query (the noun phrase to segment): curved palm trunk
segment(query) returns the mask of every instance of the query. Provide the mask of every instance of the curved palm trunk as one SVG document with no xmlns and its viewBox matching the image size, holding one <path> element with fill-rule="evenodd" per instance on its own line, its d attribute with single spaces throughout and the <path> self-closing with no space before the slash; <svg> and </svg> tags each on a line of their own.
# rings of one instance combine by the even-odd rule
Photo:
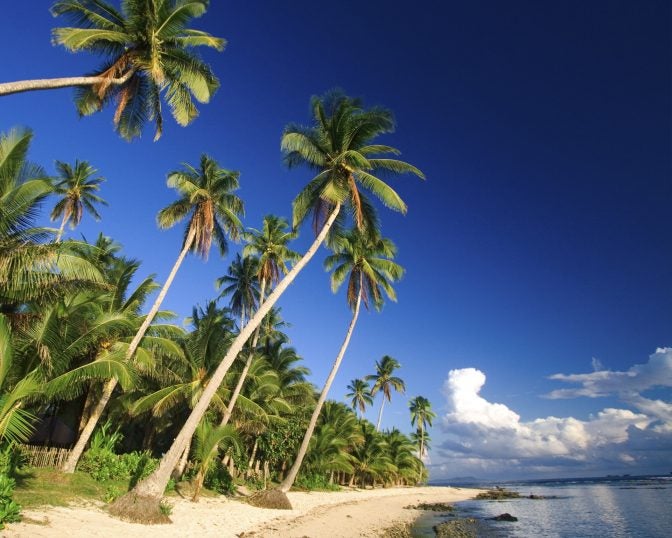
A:
<svg viewBox="0 0 672 538">
<path fill-rule="evenodd" d="M 192 245 L 195 237 L 195 230 L 191 229 L 188 234 L 183 247 L 174 265 L 157 297 L 152 307 L 148 313 L 129 346 L 126 356 L 126 360 L 130 360 L 136 350 L 158 311 L 185 257 Z"/>
<path fill-rule="evenodd" d="M 88 419 L 86 425 L 82 431 L 75 445 L 71 451 L 61 470 L 65 473 L 73 474 L 76 467 L 91 436 L 118 382 L 116 377 L 108 380 L 105 384 L 100 398 Z"/>
<path fill-rule="evenodd" d="M 381 405 L 377 422 L 376 429 L 377 433 L 380 429 L 380 425 L 381 425 L 383 411 L 385 399 L 385 395 L 383 394 L 382 402 Z"/>
<path fill-rule="evenodd" d="M 360 308 L 361 298 L 361 291 L 357 298 L 353 315 L 348 327 L 347 333 L 322 390 L 317 403 L 295 460 L 287 475 L 280 485 L 279 490 L 285 493 L 290 490 L 297 476 L 306 453 L 320 413 L 329 390 L 338 370 L 347 348 L 357 320 Z"/>
<path fill-rule="evenodd" d="M 0 83 L 0 96 L 30 91 L 57 89 L 66 87 L 87 86 L 91 86 L 104 83 L 106 84 L 119 85 L 128 81 L 135 71 L 131 70 L 122 77 L 111 80 L 105 77 L 93 76 L 87 76 L 69 77 L 46 79 L 37 79 Z"/>
<path fill-rule="evenodd" d="M 197 403 L 168 451 L 162 459 L 159 466 L 150 476 L 139 482 L 133 490 L 118 499 L 111 507 L 111 512 L 115 514 L 115 506 L 120 506 L 116 514 L 123 515 L 123 506 L 128 503 L 129 498 L 145 497 L 159 500 L 163 494 L 171 473 L 180 455 L 180 450 L 186 440 L 191 437 L 234 360 L 246 342 L 279 298 L 300 272 L 315 254 L 324 241 L 340 210 L 340 203 L 333 209 L 322 229 L 311 246 L 304 255 L 282 280 L 232 343 L 227 353 L 215 371 Z"/>
<path fill-rule="evenodd" d="M 259 327 L 256 328 L 251 346 L 252 351 L 250 352 L 242 372 L 225 411 L 224 412 L 220 426 L 224 426 L 228 424 L 235 404 L 242 390 L 243 385 L 252 363 L 254 356 L 254 350 L 258 342 L 259 332 Z M 259 309 L 263 306 L 266 284 L 266 280 L 262 279 L 260 294 L 260 302 Z"/>
</svg>

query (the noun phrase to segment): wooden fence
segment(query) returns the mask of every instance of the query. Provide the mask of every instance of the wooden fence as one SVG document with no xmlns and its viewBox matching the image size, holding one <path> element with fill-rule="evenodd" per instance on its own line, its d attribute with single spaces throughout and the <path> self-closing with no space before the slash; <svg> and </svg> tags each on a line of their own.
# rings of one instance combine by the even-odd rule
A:
<svg viewBox="0 0 672 538">
<path fill-rule="evenodd" d="M 26 461 L 27 465 L 40 468 L 47 467 L 60 467 L 65 461 L 70 453 L 70 449 L 50 447 L 27 445 L 20 445 L 20 450 Z"/>
</svg>

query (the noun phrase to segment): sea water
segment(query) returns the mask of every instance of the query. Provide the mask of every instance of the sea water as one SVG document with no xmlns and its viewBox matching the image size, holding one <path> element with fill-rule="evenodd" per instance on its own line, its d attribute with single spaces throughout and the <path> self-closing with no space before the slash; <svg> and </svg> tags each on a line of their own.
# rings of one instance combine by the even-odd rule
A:
<svg viewBox="0 0 672 538">
<path fill-rule="evenodd" d="M 517 492 L 522 496 L 544 496 L 544 500 L 523 498 L 498 501 L 468 501 L 457 503 L 455 513 L 432 513 L 422 516 L 414 528 L 414 537 L 434 537 L 433 526 L 454 517 L 478 519 L 478 537 L 511 538 L 668 538 L 672 537 L 672 477 L 621 477 L 499 483 L 498 485 Z M 517 522 L 500 522 L 489 519 L 506 512 L 518 518 Z M 467 487 L 487 487 L 477 484 L 463 485 Z M 438 482 L 432 485 L 457 485 Z"/>
</svg>

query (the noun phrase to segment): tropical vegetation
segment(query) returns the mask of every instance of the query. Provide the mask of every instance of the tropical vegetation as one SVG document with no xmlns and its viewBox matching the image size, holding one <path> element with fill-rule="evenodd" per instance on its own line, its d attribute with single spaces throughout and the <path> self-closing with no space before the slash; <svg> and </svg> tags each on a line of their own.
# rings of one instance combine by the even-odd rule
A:
<svg viewBox="0 0 672 538">
<path fill-rule="evenodd" d="M 108 485 L 103 496 L 116 516 L 148 522 L 166 519 L 159 502 L 168 488 L 185 488 L 196 502 L 206 489 L 227 494 L 240 482 L 259 489 L 366 487 L 417 483 L 428 476 L 424 464 L 434 412 L 421 395 L 409 402 L 411 435 L 393 429 L 381 431 L 383 407 L 394 391 L 404 393 L 405 382 L 394 373 L 401 364 L 387 355 L 375 364 L 375 373 L 351 380 L 346 397 L 350 406 L 328 397 L 362 311 L 383 309 L 384 299 L 397 300 L 393 285 L 404 275 L 394 243 L 383 235 L 378 213 L 380 206 L 405 214 L 406 204 L 390 184 L 397 174 L 424 175 L 418 168 L 397 158 L 399 150 L 378 140 L 395 129 L 393 114 L 383 107 L 370 107 L 338 90 L 311 99 L 309 125 L 289 124 L 282 133 L 280 145 L 286 166 L 308 168 L 312 175 L 293 200 L 291 220 L 267 214 L 258 228 L 245 227 L 238 172 L 225 169 L 207 153 L 167 174 L 167 185 L 178 197 L 157 214 L 157 225 L 163 229 L 185 223 L 175 262 L 162 284 L 136 260 L 125 255 L 121 244 L 101 233 L 94 241 L 74 240 L 64 230 L 77 227 L 86 213 L 100 220 L 99 206 L 104 205 L 104 178 L 87 160 L 55 161 L 55 174 L 29 159 L 32 131 L 14 128 L 0 134 L 0 525 L 17 519 L 20 508 L 13 500 L 16 476 L 23 472 L 21 484 L 40 473 L 23 464 L 36 446 L 68 448 L 60 469 L 73 484 L 79 474 Z M 161 100 L 165 100 L 178 123 L 185 126 L 198 115 L 192 100 L 207 102 L 219 85 L 216 76 L 191 49 L 203 46 L 221 50 L 225 41 L 188 26 L 209 7 L 206 0 L 124 0 L 119 10 L 104 0 L 56 0 L 52 13 L 69 19 L 74 26 L 54 29 L 54 42 L 74 52 L 85 51 L 102 55 L 105 63 L 90 76 L 0 84 L 0 94 L 73 86 L 77 111 L 86 116 L 114 102 L 114 126 L 125 139 L 140 136 L 145 122 L 154 121 L 157 139 L 162 130 Z M 309 381 L 308 363 L 291 344 L 278 300 L 322 247 L 330 249 L 323 266 L 330 272 L 332 292 L 343 288 L 350 318 L 327 379 L 319 389 Z M 161 307 L 188 254 L 207 259 L 214 244 L 223 260 L 237 241 L 243 241 L 214 285 L 218 292 L 183 321 Z M 292 246 L 305 220 L 311 220 L 314 237 L 301 255 Z M 364 416 L 379 392 L 382 400 L 376 426 Z M 48 218 L 58 223 L 58 229 L 42 225 Z"/>
</svg>

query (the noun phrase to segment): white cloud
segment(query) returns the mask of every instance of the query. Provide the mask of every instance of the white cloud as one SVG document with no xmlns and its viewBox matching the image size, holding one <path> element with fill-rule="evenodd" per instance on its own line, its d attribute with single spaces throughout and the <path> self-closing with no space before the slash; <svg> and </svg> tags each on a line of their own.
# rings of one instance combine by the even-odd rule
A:
<svg viewBox="0 0 672 538">
<path fill-rule="evenodd" d="M 443 387 L 447 410 L 441 421 L 445 441 L 437 447 L 434 471 L 443 476 L 470 473 L 494 476 L 501 470 L 529 476 L 535 473 L 558 474 L 563 468 L 588 469 L 667 465 L 672 456 L 672 403 L 642 397 L 638 391 L 660 386 L 672 386 L 672 349 L 658 349 L 646 364 L 633 366 L 626 372 L 597 371 L 589 374 L 555 375 L 552 379 L 582 383 L 581 388 L 552 392 L 554 398 L 584 396 L 618 395 L 631 409 L 606 408 L 584 420 L 571 417 L 546 417 L 522 422 L 519 414 L 505 405 L 488 401 L 479 394 L 486 381 L 485 373 L 473 368 L 450 370 Z"/>
<path fill-rule="evenodd" d="M 582 387 L 554 390 L 546 396 L 551 399 L 572 398 L 583 396 L 595 398 L 613 395 L 625 396 L 657 387 L 672 387 L 672 348 L 658 348 L 655 353 L 650 356 L 648 363 L 635 365 L 625 372 L 606 370 L 602 369 L 586 374 L 552 374 L 549 379 L 572 383 L 578 383 Z M 599 361 L 593 363 L 594 367 L 600 365 Z"/>
</svg>

